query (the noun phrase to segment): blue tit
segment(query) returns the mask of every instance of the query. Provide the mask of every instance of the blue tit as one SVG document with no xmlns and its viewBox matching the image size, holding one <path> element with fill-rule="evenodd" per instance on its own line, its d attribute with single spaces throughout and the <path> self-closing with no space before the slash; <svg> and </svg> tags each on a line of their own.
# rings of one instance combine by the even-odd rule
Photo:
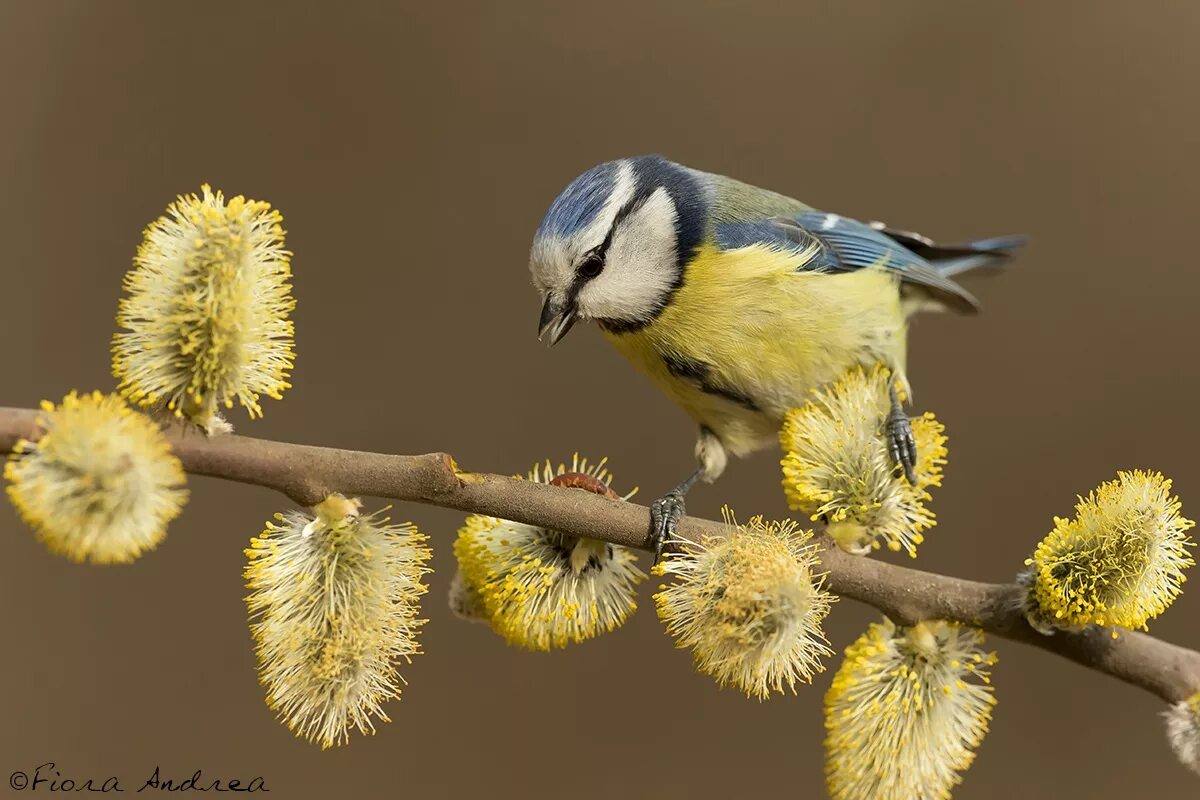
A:
<svg viewBox="0 0 1200 800">
<path fill-rule="evenodd" d="M 533 281 L 543 298 L 538 336 L 553 346 L 580 320 L 595 321 L 605 337 L 698 423 L 697 471 L 652 505 L 651 541 L 658 555 L 684 512 L 684 495 L 698 480 L 713 481 L 725 470 L 729 454 L 741 457 L 775 443 L 786 411 L 805 402 L 811 390 L 831 382 L 856 365 L 884 364 L 892 373 L 892 409 L 885 428 L 892 457 L 911 482 L 916 453 L 911 428 L 899 397 L 912 397 L 905 373 L 907 318 L 918 310 L 976 311 L 976 299 L 953 279 L 961 272 L 1001 262 L 1023 243 L 1023 237 L 1007 236 L 945 246 L 920 235 L 817 210 L 791 198 L 715 174 L 704 173 L 653 155 L 602 163 L 579 176 L 554 200 L 534 236 L 530 262 Z"/>
</svg>

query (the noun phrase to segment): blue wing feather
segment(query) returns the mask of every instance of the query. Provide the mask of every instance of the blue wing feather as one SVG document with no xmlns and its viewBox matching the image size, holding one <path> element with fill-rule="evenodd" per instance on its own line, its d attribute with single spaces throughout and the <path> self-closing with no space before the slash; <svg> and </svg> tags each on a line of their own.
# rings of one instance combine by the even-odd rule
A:
<svg viewBox="0 0 1200 800">
<path fill-rule="evenodd" d="M 838 215 L 815 211 L 809 211 L 796 216 L 796 222 L 813 236 L 822 241 L 838 260 L 843 270 L 879 265 L 902 272 L 914 268 L 930 268 L 928 262 L 885 235 L 856 220 Z"/>
<path fill-rule="evenodd" d="M 816 271 L 845 272 L 877 266 L 896 271 L 902 281 L 929 289 L 942 300 L 963 310 L 974 310 L 978 304 L 967 291 L 943 274 L 929 262 L 884 233 L 854 219 L 813 210 L 788 217 L 780 217 L 742 222 L 718 224 L 716 231 L 717 242 L 724 250 L 759 244 L 800 252 L 816 248 L 816 253 L 800 269 Z"/>
</svg>

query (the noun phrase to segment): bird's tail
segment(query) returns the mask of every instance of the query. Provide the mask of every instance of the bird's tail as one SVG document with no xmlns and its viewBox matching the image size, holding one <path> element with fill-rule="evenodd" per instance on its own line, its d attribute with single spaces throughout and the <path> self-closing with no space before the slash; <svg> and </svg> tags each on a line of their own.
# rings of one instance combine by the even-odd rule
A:
<svg viewBox="0 0 1200 800">
<path fill-rule="evenodd" d="M 909 250 L 932 264 L 942 277 L 949 278 L 964 272 L 982 267 L 997 267 L 1001 265 L 1026 243 L 1026 237 L 1022 235 L 1013 235 L 994 237 L 957 244 L 941 244 L 919 233 L 891 228 L 881 222 L 871 222 L 870 227 L 883 233 Z"/>
<path fill-rule="evenodd" d="M 1026 243 L 1026 237 L 1022 235 L 1009 235 L 977 240 L 961 244 L 943 245 L 932 243 L 926 246 L 921 255 L 932 264 L 943 277 L 951 277 L 967 271 L 983 268 L 996 268 L 1001 266 L 1019 249 Z"/>
</svg>

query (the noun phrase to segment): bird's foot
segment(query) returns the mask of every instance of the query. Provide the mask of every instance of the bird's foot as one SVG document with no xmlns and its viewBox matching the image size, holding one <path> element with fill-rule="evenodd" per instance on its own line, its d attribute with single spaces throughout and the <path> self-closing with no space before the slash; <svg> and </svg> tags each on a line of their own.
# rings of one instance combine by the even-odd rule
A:
<svg viewBox="0 0 1200 800">
<path fill-rule="evenodd" d="M 664 550 L 675 533 L 677 524 L 685 515 L 685 501 L 683 492 L 675 490 L 654 501 L 651 506 L 651 538 L 650 542 L 654 553 L 654 563 L 658 563 L 661 559 Z"/>
<path fill-rule="evenodd" d="M 917 459 L 917 449 L 910 420 L 897 402 L 893 407 L 886 421 L 885 427 L 890 454 L 894 463 L 902 467 L 906 479 L 912 486 L 916 484 L 915 466 Z"/>
</svg>

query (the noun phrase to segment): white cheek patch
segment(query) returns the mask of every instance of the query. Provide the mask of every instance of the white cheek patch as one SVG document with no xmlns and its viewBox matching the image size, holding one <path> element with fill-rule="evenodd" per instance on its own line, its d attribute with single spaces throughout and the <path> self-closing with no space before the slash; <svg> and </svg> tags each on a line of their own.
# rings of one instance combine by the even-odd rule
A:
<svg viewBox="0 0 1200 800">
<path fill-rule="evenodd" d="M 618 226 L 606 254 L 603 273 L 583 287 L 578 299 L 580 312 L 587 317 L 630 321 L 650 319 L 675 286 L 678 276 L 675 206 L 664 188 L 659 188 L 636 210 L 627 216 Z"/>
</svg>

